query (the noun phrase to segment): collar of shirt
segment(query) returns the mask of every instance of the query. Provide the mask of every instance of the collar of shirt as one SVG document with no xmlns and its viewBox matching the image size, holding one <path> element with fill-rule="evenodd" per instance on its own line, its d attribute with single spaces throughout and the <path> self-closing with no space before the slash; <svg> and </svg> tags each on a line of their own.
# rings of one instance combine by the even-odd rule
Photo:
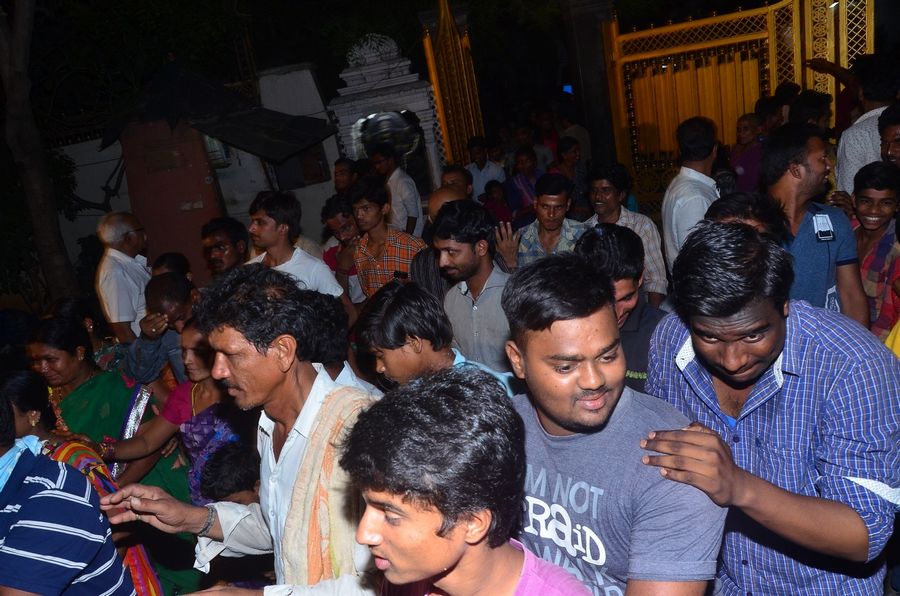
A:
<svg viewBox="0 0 900 596">
<path fill-rule="evenodd" d="M 131 257 L 124 253 L 113 248 L 107 248 L 107 256 L 112 259 L 126 265 L 132 265 L 136 264 L 145 269 L 148 269 L 147 262 L 147 258 L 143 255 L 139 254 L 134 257 Z"/>
<path fill-rule="evenodd" d="M 308 440 L 314 422 L 327 394 L 338 386 L 320 363 L 312 363 L 317 375 L 304 404 L 291 429 L 290 434 L 298 434 Z M 274 429 L 274 421 L 268 417 L 266 413 L 262 410 L 258 425 L 261 432 L 271 437 Z"/>
<path fill-rule="evenodd" d="M 582 223 L 566 218 L 563 221 L 559 242 L 567 241 L 574 242 L 585 228 Z M 522 234 L 521 241 L 527 241 L 531 246 L 535 243 L 540 244 L 538 233 L 540 223 L 536 220 L 525 228 Z"/>
<path fill-rule="evenodd" d="M 853 127 L 865 121 L 870 119 L 879 117 L 882 112 L 888 107 L 886 106 L 873 109 L 863 114 L 855 121 Z"/>
<path fill-rule="evenodd" d="M 482 295 L 489 289 L 498 287 L 502 288 L 505 287 L 509 274 L 504 272 L 497 266 L 492 263 L 492 270 L 482 289 Z M 465 280 L 459 282 L 456 287 L 460 294 L 467 296 L 469 295 L 469 290 L 467 282 Z"/>
<path fill-rule="evenodd" d="M 680 169 L 678 176 L 683 176 L 692 180 L 695 180 L 716 190 L 716 183 L 714 179 L 696 170 L 683 166 Z"/>
</svg>

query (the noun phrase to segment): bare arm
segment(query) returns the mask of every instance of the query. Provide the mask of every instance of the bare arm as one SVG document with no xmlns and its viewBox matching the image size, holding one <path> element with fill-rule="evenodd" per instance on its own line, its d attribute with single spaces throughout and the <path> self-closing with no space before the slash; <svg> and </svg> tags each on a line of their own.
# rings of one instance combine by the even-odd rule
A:
<svg viewBox="0 0 900 596">
<path fill-rule="evenodd" d="M 127 344 L 135 341 L 136 337 L 131 328 L 131 322 L 119 322 L 109 324 L 111 330 L 113 334 L 120 343 Z"/>
<path fill-rule="evenodd" d="M 718 505 L 741 508 L 749 517 L 786 539 L 817 552 L 854 561 L 866 561 L 868 556 L 868 530 L 857 512 L 843 503 L 826 499 L 795 494 L 780 488 L 742 469 L 733 462 L 730 449 L 715 432 L 697 423 L 692 423 L 688 430 L 652 432 L 640 445 L 645 449 L 658 452 L 665 455 L 644 455 L 644 464 L 658 466 L 663 476 L 671 480 L 691 485 L 704 492 Z"/>
<path fill-rule="evenodd" d="M 4 586 L 0 586 L 0 596 L 38 596 L 40 595 L 31 592 L 27 592 L 13 588 L 8 587 Z"/>
<path fill-rule="evenodd" d="M 110 513 L 114 510 L 120 510 L 115 514 L 110 514 L 109 519 L 111 524 L 127 523 L 133 521 L 142 521 L 169 534 L 184 532 L 196 534 L 202 529 L 208 519 L 209 511 L 207 507 L 200 507 L 181 502 L 173 498 L 160 488 L 136 484 L 132 484 L 115 493 L 101 498 L 101 509 Z M 220 541 L 224 538 L 218 516 L 214 516 L 214 521 L 206 535 L 213 540 Z"/>
<path fill-rule="evenodd" d="M 706 592 L 707 582 L 703 581 L 691 582 L 667 582 L 643 580 L 628 580 L 626 588 L 626 596 L 701 596 Z"/>
<path fill-rule="evenodd" d="M 843 314 L 855 320 L 868 329 L 870 324 L 868 303 L 862 286 L 860 272 L 858 264 L 854 263 L 836 267 L 837 288 L 841 303 L 841 310 Z"/>
<path fill-rule="evenodd" d="M 130 439 L 116 443 L 114 447 L 113 459 L 120 461 L 129 461 L 147 456 L 159 449 L 177 432 L 178 427 L 161 416 L 157 416 L 141 427 L 142 432 Z"/>
</svg>

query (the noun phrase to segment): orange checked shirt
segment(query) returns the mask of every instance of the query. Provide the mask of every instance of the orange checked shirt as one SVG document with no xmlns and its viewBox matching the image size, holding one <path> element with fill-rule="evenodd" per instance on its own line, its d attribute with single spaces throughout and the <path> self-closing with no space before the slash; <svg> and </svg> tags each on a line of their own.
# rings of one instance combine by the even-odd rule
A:
<svg viewBox="0 0 900 596">
<path fill-rule="evenodd" d="M 397 277 L 407 278 L 412 258 L 426 246 L 421 239 L 404 232 L 389 228 L 387 234 L 381 254 L 376 256 L 369 253 L 368 246 L 369 237 L 367 233 L 360 241 L 355 257 L 355 262 L 359 281 L 363 291 L 368 298 L 384 285 Z"/>
</svg>

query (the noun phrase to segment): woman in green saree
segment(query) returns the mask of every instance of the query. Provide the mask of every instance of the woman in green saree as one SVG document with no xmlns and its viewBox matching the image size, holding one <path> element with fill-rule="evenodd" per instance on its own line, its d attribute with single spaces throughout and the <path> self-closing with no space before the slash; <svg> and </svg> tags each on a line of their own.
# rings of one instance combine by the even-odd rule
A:
<svg viewBox="0 0 900 596">
<path fill-rule="evenodd" d="M 130 438 L 139 432 L 140 423 L 152 418 L 150 390 L 130 381 L 118 372 L 103 372 L 93 363 L 90 339 L 81 321 L 63 317 L 53 317 L 40 322 L 27 347 L 33 370 L 43 376 L 50 388 L 49 397 L 58 419 L 57 430 L 60 434 L 83 435 L 96 445 L 106 439 L 121 440 Z M 199 574 L 193 568 L 193 538 L 185 536 L 174 542 L 160 533 L 141 533 L 140 539 L 150 553 L 166 594 L 194 591 L 199 583 Z M 137 481 L 162 488 L 174 497 L 190 503 L 185 467 L 175 468 L 176 453 L 162 458 L 158 452 L 148 457 L 133 462 L 123 469 L 112 469 L 116 482 L 121 486 Z"/>
</svg>

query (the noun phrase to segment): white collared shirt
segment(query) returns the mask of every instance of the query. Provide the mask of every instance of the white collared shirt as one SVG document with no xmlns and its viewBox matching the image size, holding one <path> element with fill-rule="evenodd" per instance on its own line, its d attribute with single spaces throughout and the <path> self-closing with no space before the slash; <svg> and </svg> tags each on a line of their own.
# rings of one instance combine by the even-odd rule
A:
<svg viewBox="0 0 900 596">
<path fill-rule="evenodd" d="M 465 168 L 472 174 L 473 180 L 473 197 L 477 199 L 485 192 L 485 187 L 488 182 L 495 180 L 502 183 L 506 180 L 505 172 L 501 166 L 487 159 L 484 169 L 479 169 L 475 162 L 469 163 Z"/>
<path fill-rule="evenodd" d="M 316 291 L 321 293 L 339 297 L 343 294 L 343 288 L 339 285 L 330 269 L 322 260 L 311 255 L 299 247 L 295 247 L 291 258 L 287 261 L 272 268 L 288 274 L 298 281 L 299 288 Z M 263 252 L 249 261 L 248 264 L 262 262 L 267 253 Z"/>
<path fill-rule="evenodd" d="M 136 337 L 141 333 L 139 321 L 147 314 L 144 293 L 145 287 L 151 276 L 146 257 L 142 255 L 131 257 L 113 248 L 107 248 L 97 270 L 96 287 L 98 296 L 108 322 L 112 323 L 129 322 Z"/>
<path fill-rule="evenodd" d="M 841 134 L 836 157 L 836 190 L 853 193 L 853 180 L 860 168 L 872 162 L 881 161 L 880 136 L 878 125 L 879 116 L 887 107 L 881 107 L 869 111 L 858 118 L 855 123 Z"/>
<path fill-rule="evenodd" d="M 298 470 L 306 449 L 311 431 L 326 396 L 338 386 L 321 364 L 313 363 L 317 375 L 299 415 L 295 421 L 276 461 L 272 439 L 274 423 L 263 411 L 258 424 L 257 445 L 260 456 L 260 502 L 249 506 L 228 502 L 214 503 L 224 539 L 220 542 L 198 536 L 195 567 L 204 572 L 209 572 L 209 562 L 218 555 L 237 556 L 264 554 L 274 551 L 274 559 L 277 585 L 265 588 L 266 596 L 308 593 L 313 594 L 372 594 L 353 576 L 343 576 L 338 580 L 323 583 L 318 587 L 285 586 L 284 561 L 282 553 L 283 535 Z M 367 547 L 354 544 L 354 563 L 361 573 L 370 562 L 371 557 Z"/>
<path fill-rule="evenodd" d="M 682 166 L 677 176 L 671 181 L 665 193 L 662 206 L 662 225 L 666 261 L 669 272 L 685 240 L 696 224 L 704 218 L 707 209 L 718 197 L 715 181 L 701 172 Z"/>
</svg>

